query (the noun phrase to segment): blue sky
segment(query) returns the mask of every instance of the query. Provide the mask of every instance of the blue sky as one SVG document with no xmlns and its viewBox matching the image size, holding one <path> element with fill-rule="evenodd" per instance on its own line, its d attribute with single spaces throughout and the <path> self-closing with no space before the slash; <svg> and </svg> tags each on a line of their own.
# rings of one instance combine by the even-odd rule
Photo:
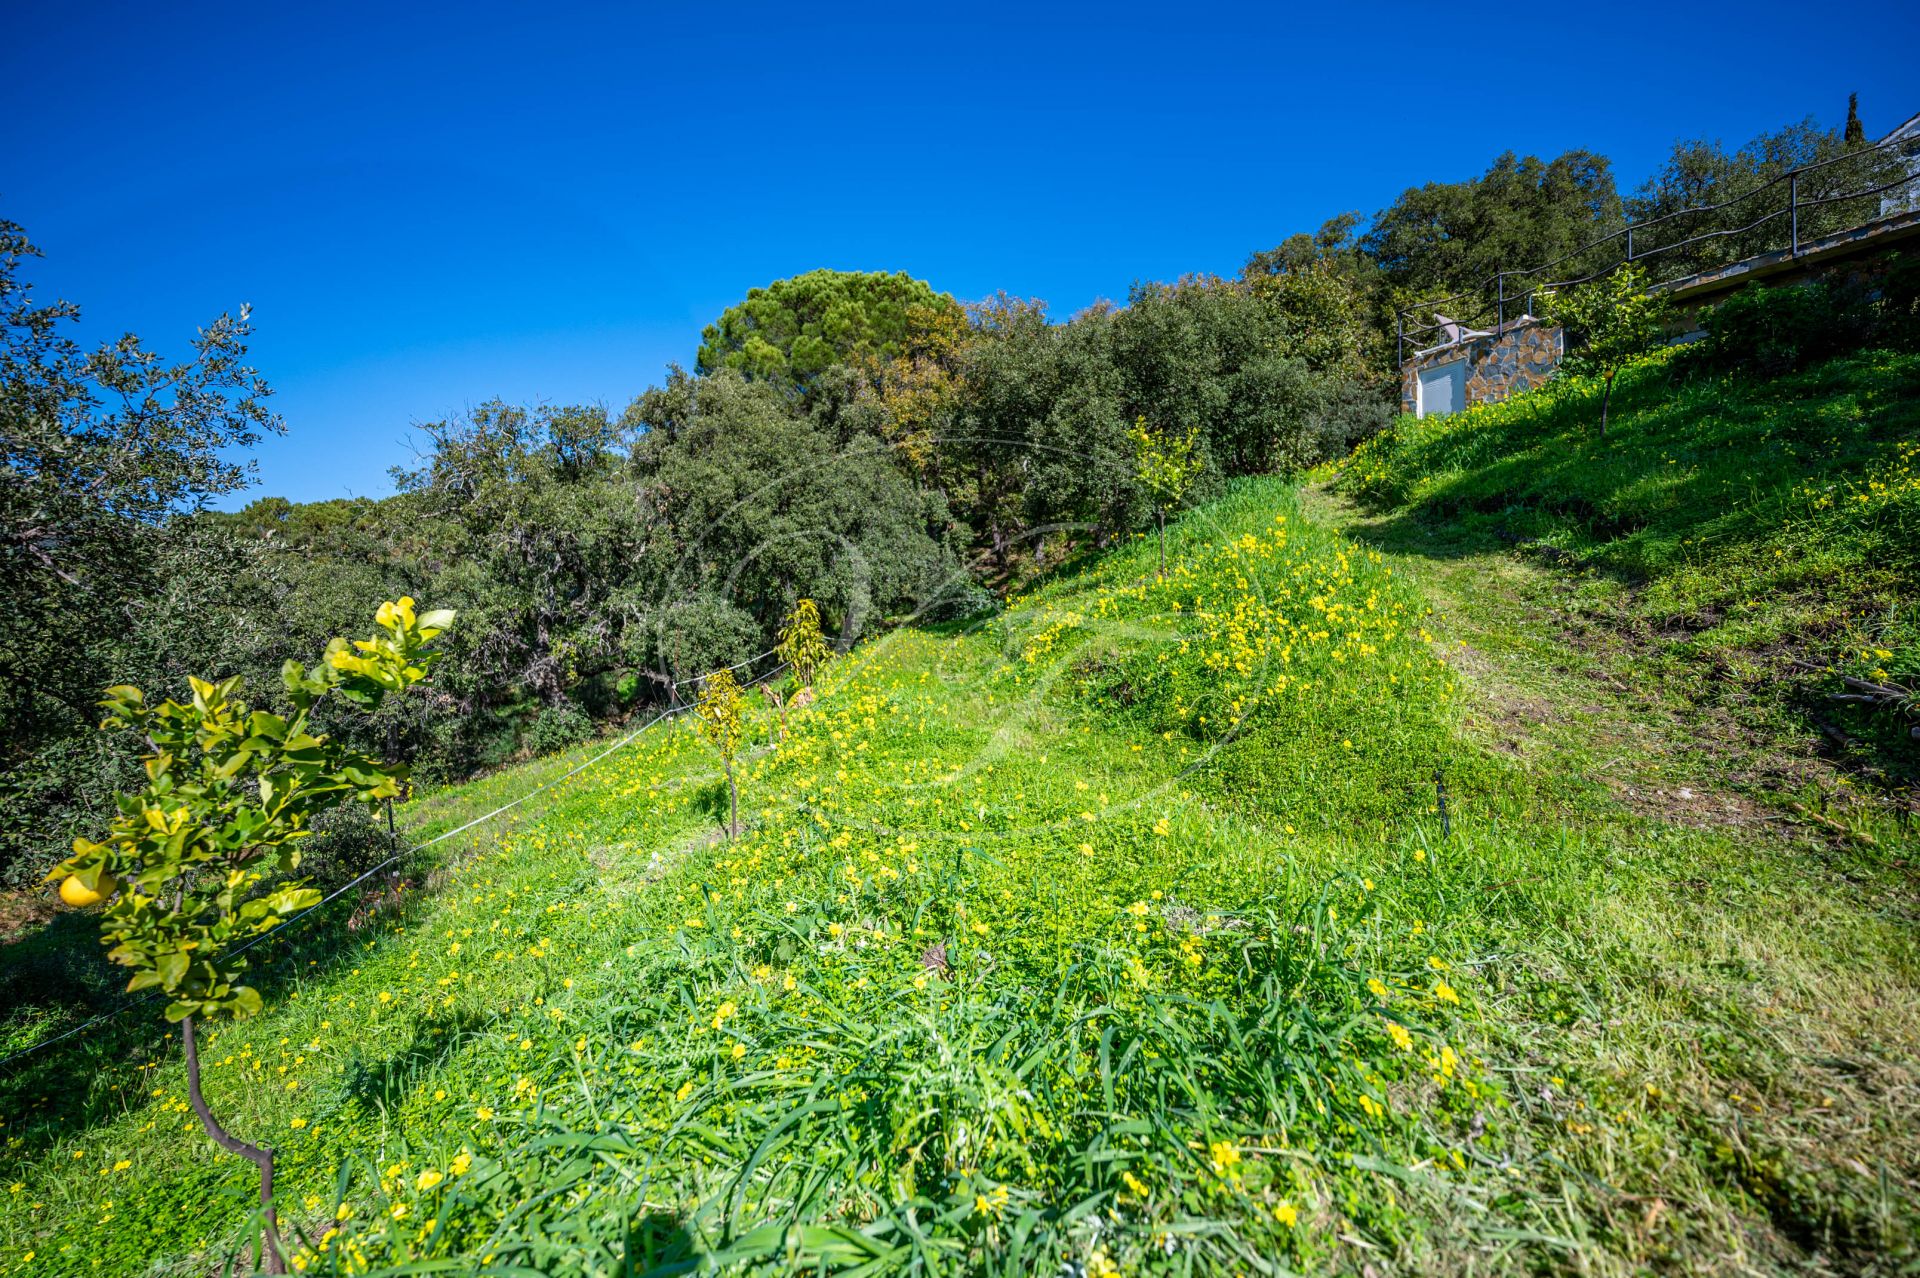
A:
<svg viewBox="0 0 1920 1278">
<path fill-rule="evenodd" d="M 262 492 L 303 499 L 390 492 L 386 468 L 409 457 L 409 428 L 487 399 L 623 404 L 676 361 L 690 363 L 700 328 L 752 286 L 812 268 L 903 269 L 967 300 L 998 291 L 1046 299 L 1062 317 L 1143 278 L 1236 269 L 1247 254 L 1350 208 L 1370 215 L 1411 183 L 1473 176 L 1503 149 L 1549 155 L 1580 146 L 1611 155 L 1623 188 L 1638 183 L 1679 136 L 1740 140 L 1810 114 L 1837 125 L 1852 89 L 1874 135 L 1920 109 L 1920 4 L 1859 2 L 1811 22 L 1804 4 L 1692 4 L 1629 12 L 1542 4 L 1312 6 L 773 6 L 89 5 L 15 0 L 0 57 L 0 109 L 13 124 L 0 174 L 0 215 L 24 224 L 48 256 L 30 269 L 40 294 L 81 302 L 90 335 L 132 330 L 166 353 L 183 351 L 194 327 L 245 300 L 255 304 L 255 355 L 290 429 L 257 449 Z"/>
</svg>

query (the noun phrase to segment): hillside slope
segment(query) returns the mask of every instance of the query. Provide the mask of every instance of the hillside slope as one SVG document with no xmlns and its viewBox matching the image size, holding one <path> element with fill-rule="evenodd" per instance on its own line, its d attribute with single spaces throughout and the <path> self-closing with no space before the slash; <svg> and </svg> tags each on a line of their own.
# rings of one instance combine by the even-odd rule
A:
<svg viewBox="0 0 1920 1278">
<path fill-rule="evenodd" d="M 1551 639 L 1580 648 L 1625 648 L 1618 674 L 1669 710 L 1682 713 L 1750 792 L 1789 792 L 1810 803 L 1835 774 L 1911 810 L 1920 769 L 1919 719 L 1830 698 L 1848 691 L 1839 676 L 1909 688 L 1920 686 L 1920 355 L 1870 350 L 1778 377 L 1704 375 L 1667 351 L 1622 374 L 1608 437 L 1595 431 L 1598 383 L 1568 377 L 1543 392 L 1448 418 L 1405 419 L 1336 468 L 1333 486 L 1370 517 L 1368 544 L 1400 549 L 1439 569 L 1520 558 L 1547 569 L 1526 599 L 1532 615 L 1552 615 Z M 1889 817 L 1882 805 L 1862 804 L 1855 816 L 1879 830 Z"/>
<path fill-rule="evenodd" d="M 675 1273 L 699 1258 L 784 1270 L 1167 1272 L 1564 1270 L 1868 1268 L 1910 1243 L 1916 1218 L 1916 958 L 1911 920 L 1883 907 L 1901 870 L 1797 828 L 1763 833 L 1671 819 L 1619 800 L 1594 764 L 1550 738 L 1510 751 L 1479 729 L 1500 689 L 1467 668 L 1399 557 L 1349 542 L 1306 519 L 1289 485 L 1247 481 L 1171 529 L 1172 573 L 1156 581 L 1152 546 L 1138 541 L 1044 586 L 985 624 L 893 633 L 839 662 L 810 711 L 756 718 L 740 840 L 716 837 L 722 792 L 712 757 L 683 723 L 666 724 L 512 812 L 444 844 L 413 890 L 332 935 L 286 938 L 267 1012 L 212 1043 L 209 1091 L 236 1132 L 280 1135 L 283 1196 L 305 1271 L 373 1272 L 419 1261 L 454 1272 Z M 56 1046 L 0 1083 L 10 1166 L 0 1265 L 6 1272 L 209 1272 L 243 1236 L 251 1169 L 208 1148 L 184 1104 L 179 1066 L 149 1024 Z M 417 804 L 416 833 L 455 828 L 588 751 Z"/>
</svg>

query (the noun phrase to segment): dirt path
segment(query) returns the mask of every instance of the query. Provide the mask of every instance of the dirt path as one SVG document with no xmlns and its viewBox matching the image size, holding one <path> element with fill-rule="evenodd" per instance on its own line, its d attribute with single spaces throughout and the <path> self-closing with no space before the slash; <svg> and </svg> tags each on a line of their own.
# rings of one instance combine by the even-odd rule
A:
<svg viewBox="0 0 1920 1278">
<path fill-rule="evenodd" d="M 1421 589 L 1434 611 L 1427 624 L 1467 689 L 1468 731 L 1533 771 L 1591 781 L 1598 804 L 1583 816 L 1606 820 L 1607 796 L 1633 816 L 1611 836 L 1624 857 L 1667 856 L 1652 887 L 1622 883 L 1566 906 L 1561 932 L 1537 937 L 1527 956 L 1553 987 L 1588 987 L 1597 1014 L 1562 1033 L 1517 995 L 1488 1014 L 1516 1043 L 1618 1087 L 1592 1127 L 1537 1132 L 1536 1139 L 1604 1184 L 1587 1209 L 1636 1273 L 1908 1274 L 1920 1192 L 1920 1023 L 1913 1014 L 1920 893 L 1914 838 L 1881 815 L 1879 842 L 1863 842 L 1846 825 L 1879 800 L 1847 802 L 1848 778 L 1809 741 L 1771 730 L 1785 715 L 1739 717 L 1699 698 L 1699 667 L 1657 634 L 1633 631 L 1630 605 L 1608 615 L 1577 607 L 1578 567 L 1519 554 L 1513 545 L 1402 516 L 1375 518 L 1320 486 L 1301 491 L 1303 514 L 1382 554 Z M 1659 1099 L 1635 1118 L 1621 1099 L 1638 1086 Z M 1815 795 L 1835 796 L 1824 824 Z M 1587 1272 L 1610 1273 L 1611 1255 Z"/>
<path fill-rule="evenodd" d="M 1685 824 L 1766 828 L 1791 819 L 1778 803 L 1763 798 L 1799 787 L 1844 788 L 1839 773 L 1809 743 L 1763 736 L 1720 707 L 1701 705 L 1667 686 L 1643 636 L 1626 633 L 1566 604 L 1573 582 L 1567 569 L 1516 554 L 1510 545 L 1423 526 L 1401 517 L 1372 517 L 1338 494 L 1316 484 L 1300 492 L 1308 517 L 1384 554 L 1395 571 L 1411 576 L 1435 610 L 1428 626 L 1443 639 L 1442 653 L 1470 689 L 1469 730 L 1490 746 L 1538 768 L 1570 768 L 1605 787 L 1632 810 Z"/>
</svg>

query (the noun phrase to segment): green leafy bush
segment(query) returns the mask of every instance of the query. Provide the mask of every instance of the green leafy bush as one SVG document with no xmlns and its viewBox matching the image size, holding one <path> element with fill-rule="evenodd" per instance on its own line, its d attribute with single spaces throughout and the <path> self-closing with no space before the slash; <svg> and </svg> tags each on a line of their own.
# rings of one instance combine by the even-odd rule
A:
<svg viewBox="0 0 1920 1278">
<path fill-rule="evenodd" d="M 590 739 L 594 733 L 594 723 L 581 709 L 569 702 L 543 707 L 536 715 L 525 737 L 526 746 L 534 754 L 543 755 L 555 753 Z"/>
<path fill-rule="evenodd" d="M 992 614 L 1000 607 L 1000 600 L 991 590 L 965 577 L 956 577 L 939 587 L 920 608 L 916 619 L 934 623 L 965 620 Z"/>
<path fill-rule="evenodd" d="M 1293 468 L 1302 470 L 1347 456 L 1362 442 L 1386 431 L 1395 416 L 1397 384 L 1350 378 L 1329 383 L 1304 422 L 1303 443 L 1293 461 Z"/>
<path fill-rule="evenodd" d="M 1920 349 L 1920 253 L 1894 254 L 1889 260 L 1881 285 L 1882 322 L 1887 340 L 1897 348 L 1907 350 Z"/>
<path fill-rule="evenodd" d="M 1780 376 L 1861 347 L 1874 336 L 1875 325 L 1870 301 L 1862 290 L 1817 280 L 1783 286 L 1749 285 L 1704 313 L 1699 320 L 1706 336 L 1687 350 L 1683 365 L 1712 374 L 1746 373 L 1766 377 Z"/>
<path fill-rule="evenodd" d="M 310 824 L 311 834 L 304 842 L 299 872 L 315 886 L 324 889 L 336 887 L 359 877 L 395 855 L 398 841 L 389 833 L 383 812 L 358 804 L 347 804 L 317 815 Z"/>
</svg>

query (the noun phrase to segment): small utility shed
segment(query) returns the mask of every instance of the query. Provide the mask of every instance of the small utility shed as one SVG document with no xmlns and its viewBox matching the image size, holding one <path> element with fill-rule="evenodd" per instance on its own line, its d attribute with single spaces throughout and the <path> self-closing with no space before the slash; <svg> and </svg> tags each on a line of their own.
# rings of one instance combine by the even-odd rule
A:
<svg viewBox="0 0 1920 1278">
<path fill-rule="evenodd" d="M 1497 402 L 1544 383 L 1564 354 L 1564 333 L 1558 325 L 1525 314 L 1491 331 L 1468 329 L 1443 320 L 1443 328 L 1448 340 L 1437 346 L 1415 351 L 1402 367 L 1402 410 L 1417 416 L 1442 415 L 1482 403 Z"/>
</svg>

